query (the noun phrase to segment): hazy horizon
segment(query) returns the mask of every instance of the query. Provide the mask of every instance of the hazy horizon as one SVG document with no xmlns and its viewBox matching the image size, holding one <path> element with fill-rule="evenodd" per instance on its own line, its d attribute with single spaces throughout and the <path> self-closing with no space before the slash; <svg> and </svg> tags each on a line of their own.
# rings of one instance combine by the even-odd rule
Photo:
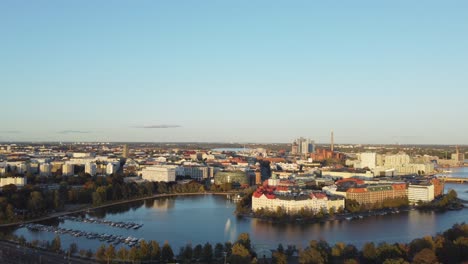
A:
<svg viewBox="0 0 468 264">
<path fill-rule="evenodd" d="M 180 2 L 174 1 L 80 1 L 76 2 L 60 1 L 23 2 L 7 0 L 0 3 L 0 32 L 3 36 L 0 51 L 0 85 L 3 99 L 0 114 L 0 142 L 16 141 L 123 142 L 226 142 L 290 143 L 297 137 L 306 137 L 327 145 L 333 128 L 336 144 L 378 144 L 467 145 L 468 81 L 468 1 L 405 1 L 377 2 L 373 1 L 333 2 L 290 1 L 286 2 L 256 1 L 217 2 L 213 1 Z"/>
</svg>

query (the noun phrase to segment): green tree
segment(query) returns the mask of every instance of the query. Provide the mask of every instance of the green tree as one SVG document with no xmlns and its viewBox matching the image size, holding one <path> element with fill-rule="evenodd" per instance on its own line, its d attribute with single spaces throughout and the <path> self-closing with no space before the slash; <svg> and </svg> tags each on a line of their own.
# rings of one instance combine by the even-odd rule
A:
<svg viewBox="0 0 468 264">
<path fill-rule="evenodd" d="M 29 201 L 28 202 L 28 209 L 33 212 L 38 212 L 44 209 L 45 207 L 45 203 L 43 198 L 41 192 L 37 191 L 32 191 L 34 192 L 31 192 Z"/>
<path fill-rule="evenodd" d="M 428 249 L 433 250 L 434 246 L 434 244 L 432 240 L 432 238 L 424 237 L 426 238 L 420 238 L 412 240 L 409 245 L 409 253 L 410 257 L 412 257 L 417 253 L 427 248 Z"/>
<path fill-rule="evenodd" d="M 171 247 L 168 243 L 167 241 L 163 244 L 161 256 L 163 262 L 168 262 L 173 260 L 174 255 L 173 251 Z"/>
<path fill-rule="evenodd" d="M 193 257 L 193 249 L 191 244 L 187 244 L 186 246 L 181 248 L 181 252 L 179 257 L 181 258 L 184 263 L 190 263 Z"/>
<path fill-rule="evenodd" d="M 378 245 L 377 250 L 378 258 L 378 262 L 382 262 L 386 260 L 387 259 L 394 259 L 403 258 L 404 256 L 403 252 L 401 250 L 397 245 L 393 245 L 386 243 L 382 243 Z"/>
<path fill-rule="evenodd" d="M 224 248 L 223 244 L 219 243 L 218 242 L 215 246 L 214 253 L 214 257 L 217 259 L 221 259 L 223 256 Z"/>
<path fill-rule="evenodd" d="M 203 247 L 202 258 L 203 261 L 207 263 L 211 263 L 213 259 L 213 249 L 211 244 L 210 243 L 206 243 Z"/>
<path fill-rule="evenodd" d="M 161 250 L 158 242 L 155 241 L 151 241 L 150 246 L 151 250 L 150 255 L 150 259 L 153 260 L 159 260 L 161 257 Z"/>
<path fill-rule="evenodd" d="M 203 248 L 201 244 L 197 244 L 193 249 L 193 258 L 196 260 L 200 260 L 202 256 L 203 250 Z"/>
</svg>

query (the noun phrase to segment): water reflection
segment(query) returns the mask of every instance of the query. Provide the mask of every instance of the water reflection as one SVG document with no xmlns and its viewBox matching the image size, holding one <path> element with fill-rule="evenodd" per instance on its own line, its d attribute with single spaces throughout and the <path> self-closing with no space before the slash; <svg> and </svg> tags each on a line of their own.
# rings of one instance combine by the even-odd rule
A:
<svg viewBox="0 0 468 264">
<path fill-rule="evenodd" d="M 331 243 L 341 242 L 352 243 L 360 247 L 366 242 L 407 242 L 414 238 L 434 234 L 450 227 L 457 222 L 466 221 L 468 209 L 441 213 L 413 211 L 381 216 L 376 216 L 355 220 L 332 221 L 323 223 L 272 223 L 258 219 L 244 218 L 239 218 L 234 215 L 235 205 L 221 196 L 201 195 L 197 196 L 153 199 L 100 209 L 82 216 L 104 218 L 116 222 L 120 221 L 141 223 L 143 227 L 137 230 L 116 228 L 110 226 L 69 221 L 49 220 L 45 224 L 92 232 L 131 236 L 148 240 L 156 240 L 162 243 L 166 240 L 176 249 L 188 243 L 196 244 L 200 243 L 234 241 L 241 232 L 249 232 L 254 244 L 268 245 L 272 248 L 276 247 L 279 243 L 306 246 L 310 240 L 325 240 Z M 77 242 L 80 248 L 97 248 L 102 242 L 81 237 L 76 238 L 68 235 L 62 235 L 62 243 L 65 248 L 72 242 Z M 18 235 L 24 235 L 27 239 L 52 240 L 55 234 L 44 232 L 34 232 L 21 228 L 14 232 Z"/>
</svg>

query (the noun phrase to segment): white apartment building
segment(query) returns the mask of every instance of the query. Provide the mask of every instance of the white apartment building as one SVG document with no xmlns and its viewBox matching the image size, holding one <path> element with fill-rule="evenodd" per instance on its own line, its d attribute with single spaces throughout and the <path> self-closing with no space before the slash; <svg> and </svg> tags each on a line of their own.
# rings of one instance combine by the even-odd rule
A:
<svg viewBox="0 0 468 264">
<path fill-rule="evenodd" d="M 4 178 L 0 178 L 0 187 L 2 187 L 6 185 L 13 184 L 17 186 L 17 187 L 21 187 L 27 184 L 27 180 L 26 177 L 8 177 Z"/>
<path fill-rule="evenodd" d="M 63 163 L 62 170 L 62 175 L 65 176 L 70 176 L 74 175 L 74 166 L 73 164 L 65 163 L 64 165 Z"/>
<path fill-rule="evenodd" d="M 142 178 L 149 181 L 153 181 L 157 182 L 161 181 L 164 182 L 168 182 L 175 181 L 176 177 L 176 168 L 175 166 L 171 166 L 165 165 L 167 166 L 152 166 L 144 168 L 141 172 L 141 174 Z"/>
<path fill-rule="evenodd" d="M 120 166 L 120 163 L 114 162 L 109 162 L 108 164 L 107 162 L 106 170 L 106 174 L 109 175 L 113 174 L 117 172 Z"/>
<path fill-rule="evenodd" d="M 384 166 L 387 167 L 396 167 L 400 166 L 404 164 L 408 164 L 410 163 L 410 159 L 409 155 L 405 154 L 396 154 L 394 155 L 386 155 L 384 159 Z"/>
<path fill-rule="evenodd" d="M 360 166 L 357 168 L 366 168 L 366 167 L 372 170 L 376 168 L 377 154 L 375 153 L 365 152 L 367 153 L 361 153 L 360 156 L 360 162 L 358 166 Z"/>
<path fill-rule="evenodd" d="M 427 185 L 416 185 L 410 184 L 407 189 L 408 195 L 408 199 L 410 203 L 414 204 L 420 201 L 425 202 L 429 202 L 433 200 L 434 200 L 434 186 L 433 184 Z"/>
<path fill-rule="evenodd" d="M 262 195 L 252 195 L 252 210 L 256 211 L 263 208 L 264 209 L 272 211 L 276 211 L 278 207 L 282 208 L 288 213 L 294 213 L 298 212 L 302 209 L 312 210 L 316 213 L 323 209 L 328 211 L 330 208 L 334 208 L 335 211 L 339 209 L 340 207 L 344 208 L 345 204 L 343 199 L 329 200 L 327 196 L 323 195 L 317 195 L 311 194 L 308 199 L 287 199 L 284 197 L 272 195 L 260 194 Z"/>
<path fill-rule="evenodd" d="M 89 162 L 85 164 L 85 173 L 92 175 L 90 176 L 95 176 L 97 173 L 97 167 L 96 163 L 92 162 Z"/>
<path fill-rule="evenodd" d="M 29 168 L 29 164 L 23 161 L 15 161 L 11 162 L 9 161 L 5 164 L 10 167 L 11 170 L 17 170 L 15 171 L 19 174 L 24 174 L 28 172 Z"/>
<path fill-rule="evenodd" d="M 41 163 L 39 167 L 40 175 L 43 176 L 50 176 L 52 171 L 52 165 L 49 163 Z"/>
</svg>

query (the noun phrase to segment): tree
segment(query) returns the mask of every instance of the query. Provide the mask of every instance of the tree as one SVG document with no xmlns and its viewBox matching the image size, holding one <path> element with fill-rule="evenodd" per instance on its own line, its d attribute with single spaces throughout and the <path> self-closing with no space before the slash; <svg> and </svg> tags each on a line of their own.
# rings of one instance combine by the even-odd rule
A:
<svg viewBox="0 0 468 264">
<path fill-rule="evenodd" d="M 76 243 L 71 243 L 69 247 L 69 251 L 71 255 L 73 255 L 77 253 L 78 249 L 78 247 Z"/>
<path fill-rule="evenodd" d="M 243 245 L 246 249 L 250 251 L 251 249 L 251 243 L 250 238 L 248 233 L 242 233 L 238 236 L 238 240 L 237 243 L 239 243 Z"/>
<path fill-rule="evenodd" d="M 225 250 L 227 256 L 229 257 L 232 253 L 232 246 L 233 246 L 231 242 L 227 241 L 229 242 L 225 242 L 224 246 L 224 250 Z"/>
<path fill-rule="evenodd" d="M 55 252 L 60 252 L 61 248 L 61 241 L 59 236 L 57 235 L 56 235 L 51 244 L 51 250 Z"/>
<path fill-rule="evenodd" d="M 378 262 L 382 262 L 386 260 L 387 259 L 394 259 L 403 258 L 404 256 L 403 252 L 401 250 L 397 245 L 392 245 L 384 242 L 384 243 L 379 244 L 377 248 Z"/>
<path fill-rule="evenodd" d="M 203 248 L 201 244 L 198 244 L 194 247 L 193 252 L 193 258 L 196 260 L 200 260 L 202 255 Z"/>
<path fill-rule="evenodd" d="M 138 252 L 137 248 L 135 247 L 131 247 L 128 253 L 128 259 L 133 262 L 137 261 L 139 259 Z"/>
<path fill-rule="evenodd" d="M 377 251 L 375 246 L 374 243 L 365 243 L 362 250 L 362 257 L 365 263 L 370 263 L 368 264 L 376 263 L 377 257 Z"/>
<path fill-rule="evenodd" d="M 45 203 L 41 193 L 38 191 L 35 191 L 31 192 L 29 201 L 28 202 L 28 209 L 33 212 L 38 212 L 44 209 L 45 207 Z"/>
<path fill-rule="evenodd" d="M 146 241 L 142 240 L 139 245 L 139 254 L 141 259 L 144 260 L 148 260 L 150 257 L 150 247 L 148 243 Z"/>
<path fill-rule="evenodd" d="M 240 264 L 249 263 L 250 261 L 250 254 L 249 250 L 244 247 L 241 243 L 235 243 L 232 247 L 232 253 L 230 257 L 230 263 L 235 264 Z"/>
<path fill-rule="evenodd" d="M 129 255 L 128 251 L 125 247 L 121 247 L 117 252 L 117 257 L 119 260 L 123 260 L 124 261 L 128 260 L 128 255 Z"/>
<path fill-rule="evenodd" d="M 412 240 L 409 245 L 409 254 L 411 257 L 415 255 L 417 253 L 421 251 L 426 248 L 432 250 L 434 247 L 434 243 L 432 239 L 433 238 L 424 237 L 426 238 L 420 238 Z"/>
<path fill-rule="evenodd" d="M 425 248 L 424 248 L 414 256 L 413 261 L 413 263 L 418 264 L 431 264 L 439 262 L 435 254 L 431 249 Z"/>
<path fill-rule="evenodd" d="M 192 246 L 191 244 L 187 244 L 186 246 L 181 248 L 181 252 L 180 252 L 179 256 L 184 263 L 190 263 L 193 257 L 193 251 Z"/>
<path fill-rule="evenodd" d="M 214 253 L 214 257 L 217 259 L 221 259 L 223 256 L 224 249 L 223 244 L 219 243 L 218 242 L 215 246 Z"/>
<path fill-rule="evenodd" d="M 161 256 L 163 262 L 168 262 L 173 260 L 174 255 L 173 251 L 171 247 L 168 243 L 167 241 L 163 244 Z"/>
<path fill-rule="evenodd" d="M 211 263 L 213 259 L 213 249 L 211 244 L 210 243 L 206 243 L 203 247 L 202 257 L 203 258 L 201 259 L 207 263 Z"/>
<path fill-rule="evenodd" d="M 326 263 L 325 260 L 317 249 L 308 247 L 307 249 L 303 250 L 299 253 L 299 263 L 304 264 L 322 264 Z"/>
<path fill-rule="evenodd" d="M 388 259 L 383 262 L 383 264 L 408 264 L 410 263 L 406 261 L 402 258 L 397 258 L 399 259 Z"/>
<path fill-rule="evenodd" d="M 151 241 L 150 246 L 151 251 L 150 252 L 150 259 L 153 260 L 159 260 L 161 257 L 161 252 L 160 248 L 159 243 L 155 241 Z"/>
<path fill-rule="evenodd" d="M 115 248 L 111 243 L 108 248 L 105 251 L 105 257 L 108 264 L 114 259 L 115 259 L 116 255 Z"/>
<path fill-rule="evenodd" d="M 345 247 L 345 244 L 341 242 L 337 242 L 332 248 L 331 251 L 331 255 L 335 262 L 342 262 L 343 260 L 343 255 Z"/>
<path fill-rule="evenodd" d="M 282 252 L 278 251 L 275 251 L 272 255 L 272 259 L 274 264 L 287 264 L 287 259 L 286 255 Z"/>
<path fill-rule="evenodd" d="M 103 243 L 98 249 L 95 254 L 97 260 L 102 262 L 106 261 L 106 247 Z"/>
</svg>

